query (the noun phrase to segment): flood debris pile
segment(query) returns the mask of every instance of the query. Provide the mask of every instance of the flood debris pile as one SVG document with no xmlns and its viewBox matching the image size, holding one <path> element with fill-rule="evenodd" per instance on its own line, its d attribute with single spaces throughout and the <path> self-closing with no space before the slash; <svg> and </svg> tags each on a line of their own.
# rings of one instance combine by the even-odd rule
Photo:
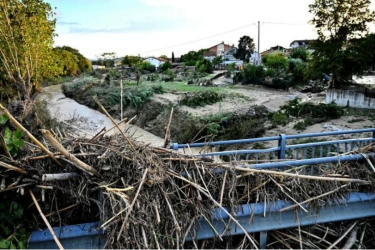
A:
<svg viewBox="0 0 375 250">
<path fill-rule="evenodd" d="M 211 212 L 213 208 L 229 208 L 224 211 L 240 231 L 241 225 L 236 221 L 237 205 L 264 202 L 271 204 L 279 200 L 288 200 L 295 204 L 288 209 L 300 209 L 300 203 L 307 205 L 306 209 L 311 213 L 319 212 L 323 206 L 341 199 L 349 192 L 359 191 L 363 192 L 374 191 L 375 173 L 364 163 L 347 163 L 332 165 L 328 168 L 320 165 L 320 178 L 308 177 L 298 172 L 310 165 L 284 171 L 278 170 L 254 170 L 247 162 L 215 163 L 210 159 L 195 157 L 137 142 L 123 132 L 111 137 L 105 136 L 106 131 L 102 131 L 90 139 L 68 137 L 63 132 L 54 134 L 47 130 L 42 130 L 43 140 L 30 139 L 15 158 L 0 154 L 0 175 L 3 181 L 0 193 L 20 191 L 26 196 L 35 197 L 33 206 L 29 204 L 30 222 L 37 228 L 44 228 L 46 223 L 55 226 L 86 222 L 100 221 L 106 235 L 105 248 L 259 248 L 259 243 L 254 234 L 232 237 L 226 232 L 215 232 L 219 235 L 215 239 L 200 241 L 187 239 L 196 237 L 198 228 L 197 219 L 202 218 L 211 223 L 213 216 Z M 328 247 L 341 237 L 339 228 L 348 230 L 354 222 L 338 222 L 339 227 L 317 225 L 310 229 L 299 228 L 269 232 L 269 248 L 288 248 L 297 247 L 310 248 Z M 374 232 L 368 225 L 367 230 L 357 231 L 364 234 L 364 239 L 372 239 Z M 343 247 L 350 235 L 348 233 L 335 247 Z M 363 152 L 374 152 L 375 144 L 363 148 Z M 371 248 L 375 246 L 374 242 L 369 241 L 367 246 L 363 240 L 362 247 Z M 306 237 L 315 243 L 307 244 Z M 358 221 L 355 227 L 367 221 Z M 322 232 L 327 229 L 327 238 Z"/>
</svg>

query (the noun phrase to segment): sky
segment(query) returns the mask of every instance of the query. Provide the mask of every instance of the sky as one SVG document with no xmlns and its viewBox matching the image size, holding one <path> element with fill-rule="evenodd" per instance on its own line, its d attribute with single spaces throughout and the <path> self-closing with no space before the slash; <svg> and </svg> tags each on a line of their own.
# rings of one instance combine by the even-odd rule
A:
<svg viewBox="0 0 375 250">
<path fill-rule="evenodd" d="M 258 51 L 258 23 L 259 21 L 260 39 L 259 47 L 261 52 L 277 45 L 288 47 L 293 40 L 316 39 L 317 35 L 313 26 L 308 23 L 313 17 L 309 12 L 309 6 L 314 0 L 195 0 L 45 0 L 55 9 L 57 22 L 56 31 L 55 46 L 69 46 L 79 50 L 81 54 L 90 59 L 97 59 L 102 53 L 115 52 L 118 58 L 127 55 L 139 55 L 143 57 L 166 55 L 170 58 L 173 51 L 176 58 L 190 51 L 208 48 L 223 42 L 230 45 L 238 45 L 238 41 L 242 36 L 247 35 L 254 39 Z M 373 11 L 375 6 L 372 2 L 370 7 Z"/>
</svg>

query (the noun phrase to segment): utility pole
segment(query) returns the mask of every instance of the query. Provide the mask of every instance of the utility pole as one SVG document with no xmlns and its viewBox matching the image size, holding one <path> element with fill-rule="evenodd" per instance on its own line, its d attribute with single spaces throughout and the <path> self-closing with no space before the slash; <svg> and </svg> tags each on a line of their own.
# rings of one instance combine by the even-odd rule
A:
<svg viewBox="0 0 375 250">
<path fill-rule="evenodd" d="M 258 21 L 258 53 L 257 58 L 258 60 L 257 59 L 258 63 L 256 64 L 260 65 L 260 21 Z"/>
</svg>

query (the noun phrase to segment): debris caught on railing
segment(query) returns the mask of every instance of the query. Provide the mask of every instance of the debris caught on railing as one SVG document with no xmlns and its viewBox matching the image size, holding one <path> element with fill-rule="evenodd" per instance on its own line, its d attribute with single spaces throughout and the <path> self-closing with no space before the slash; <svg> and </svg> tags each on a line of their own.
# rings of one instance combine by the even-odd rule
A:
<svg viewBox="0 0 375 250">
<path fill-rule="evenodd" d="M 281 165 L 283 169 L 260 170 L 252 168 L 251 161 L 245 162 L 237 161 L 214 163 L 206 158 L 200 158 L 159 147 L 154 147 L 133 140 L 130 135 L 95 136 L 89 139 L 69 137 L 63 137 L 64 132 L 55 135 L 45 129 L 42 147 L 28 142 L 13 160 L 0 154 L 1 192 L 12 192 L 24 188 L 28 189 L 36 207 L 30 204 L 31 224 L 39 228 L 86 222 L 100 221 L 106 235 L 106 248 L 262 248 L 258 233 L 246 233 L 249 227 L 256 228 L 257 224 L 252 224 L 255 211 L 250 211 L 245 225 L 239 218 L 239 205 L 262 204 L 265 218 L 273 213 L 281 214 L 293 211 L 299 219 L 298 214 L 325 214 L 325 206 L 347 206 L 343 202 L 348 194 L 375 192 L 375 174 L 367 161 L 355 162 L 340 162 L 336 164 L 324 164 L 302 167 L 309 173 L 313 166 L 316 176 L 301 174 L 301 168 Z M 267 248 L 335 248 L 340 247 L 375 248 L 375 243 L 371 240 L 375 234 L 370 225 L 373 218 L 367 220 L 358 216 L 356 222 L 339 221 L 334 224 L 314 225 L 307 227 L 300 226 L 289 229 L 280 229 L 268 232 Z M 200 234 L 200 226 L 204 223 L 208 224 L 215 239 L 204 239 Z M 214 218 L 226 217 L 220 223 L 227 223 L 224 231 L 217 230 Z M 369 154 L 375 152 L 375 147 L 372 143 L 358 153 Z M 268 211 L 279 201 L 286 201 L 284 206 L 273 212 Z M 35 201 L 41 198 L 43 193 L 45 201 Z M 220 217 L 212 211 L 219 211 Z M 279 224 L 285 221 L 274 221 Z"/>
</svg>

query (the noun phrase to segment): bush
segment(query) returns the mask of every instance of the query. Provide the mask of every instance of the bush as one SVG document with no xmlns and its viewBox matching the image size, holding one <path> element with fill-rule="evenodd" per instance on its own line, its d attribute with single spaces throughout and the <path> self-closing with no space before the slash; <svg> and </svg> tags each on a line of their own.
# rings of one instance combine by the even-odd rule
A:
<svg viewBox="0 0 375 250">
<path fill-rule="evenodd" d="M 302 103 L 300 98 L 295 98 L 294 100 L 290 100 L 284 105 L 280 107 L 280 110 L 284 112 L 287 116 L 302 117 L 308 116 L 317 120 L 324 121 L 331 119 L 337 119 L 341 117 L 344 113 L 344 109 L 338 106 L 333 102 L 328 104 L 320 103 L 317 105 L 310 102 L 304 102 Z"/>
<path fill-rule="evenodd" d="M 314 123 L 313 119 L 309 117 L 306 117 L 303 121 L 297 122 L 293 127 L 294 129 L 299 130 L 304 130 L 309 126 L 313 125 Z"/>
<path fill-rule="evenodd" d="M 285 114 L 279 111 L 272 113 L 272 124 L 275 125 L 283 125 L 285 126 L 288 122 L 288 116 Z"/>
<path fill-rule="evenodd" d="M 241 74 L 242 76 L 242 82 L 245 83 L 253 84 L 258 83 L 262 81 L 265 75 L 265 72 L 263 66 L 259 65 L 247 64 L 246 63 Z"/>
<path fill-rule="evenodd" d="M 179 100 L 179 104 L 191 107 L 197 107 L 215 103 L 221 101 L 224 97 L 224 95 L 211 90 L 208 90 L 208 91 L 185 94 L 183 98 Z"/>
<path fill-rule="evenodd" d="M 272 78 L 272 82 L 273 83 L 269 84 L 269 87 L 277 89 L 282 89 L 288 91 L 290 86 L 291 86 L 291 81 L 290 79 L 274 78 L 273 80 Z"/>
<path fill-rule="evenodd" d="M 167 70 L 166 70 L 164 74 L 165 74 L 162 79 L 162 80 L 166 82 L 170 82 L 173 81 L 176 76 L 174 72 L 172 71 L 174 70 L 169 69 Z"/>
<path fill-rule="evenodd" d="M 150 63 L 151 62 L 146 61 L 142 62 L 142 63 L 140 67 L 142 70 L 147 71 L 152 73 L 155 72 L 155 66 Z"/>
<path fill-rule="evenodd" d="M 168 61 L 159 66 L 159 68 L 160 72 L 164 72 L 167 71 L 167 70 L 172 68 L 172 66 L 170 62 Z"/>
</svg>

